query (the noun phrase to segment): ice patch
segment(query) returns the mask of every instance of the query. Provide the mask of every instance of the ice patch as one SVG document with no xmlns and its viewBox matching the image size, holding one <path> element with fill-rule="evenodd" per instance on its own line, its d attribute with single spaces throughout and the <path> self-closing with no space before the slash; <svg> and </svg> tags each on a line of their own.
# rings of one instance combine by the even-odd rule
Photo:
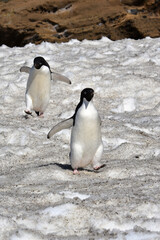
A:
<svg viewBox="0 0 160 240">
<path fill-rule="evenodd" d="M 151 130 L 146 128 L 141 127 L 143 128 L 141 128 L 137 126 L 133 126 L 135 125 L 128 123 L 124 125 L 132 129 L 137 131 L 141 131 L 142 133 L 142 131 L 147 134 L 153 134 Z"/>
<path fill-rule="evenodd" d="M 5 88 L 7 88 L 8 94 L 10 94 L 11 96 L 15 96 L 14 95 L 19 93 L 19 89 L 15 83 L 11 83 Z"/>
<path fill-rule="evenodd" d="M 5 103 L 9 103 L 7 104 L 14 102 L 14 98 L 10 96 L 4 96 L 3 100 L 4 102 Z"/>
<path fill-rule="evenodd" d="M 7 144 L 16 145 L 24 146 L 27 145 L 28 141 L 29 143 L 29 137 L 25 132 L 24 134 L 24 129 L 20 128 L 18 130 L 14 130 L 13 132 L 8 133 L 8 135 L 6 139 Z"/>
<path fill-rule="evenodd" d="M 158 157 L 159 155 L 160 157 L 160 149 L 155 149 L 154 152 L 154 156 Z"/>
<path fill-rule="evenodd" d="M 130 221 L 121 223 L 123 222 L 114 221 L 107 219 L 98 219 L 94 218 L 96 219 L 91 219 L 91 222 L 94 228 L 99 229 L 105 229 L 109 231 L 117 230 L 124 231 L 132 230 L 136 224 L 135 223 Z"/>
<path fill-rule="evenodd" d="M 111 149 L 109 150 L 114 149 L 115 149 L 121 145 L 121 144 L 129 142 L 127 140 L 119 138 L 110 138 L 102 137 L 102 138 L 104 145 L 104 147 L 107 149 Z"/>
<path fill-rule="evenodd" d="M 127 98 L 123 99 L 123 100 L 122 104 L 119 105 L 117 109 L 113 109 L 113 112 L 121 113 L 126 112 L 131 112 L 135 110 L 136 108 L 136 103 L 134 98 Z"/>
<path fill-rule="evenodd" d="M 159 56 L 155 56 L 155 57 L 151 59 L 151 62 L 155 63 L 157 66 L 160 66 L 160 61 Z"/>
<path fill-rule="evenodd" d="M 0 239 L 8 239 L 4 237 L 6 236 L 6 230 L 9 232 L 14 230 L 16 226 L 16 223 L 14 221 L 7 217 L 0 216 Z"/>
<path fill-rule="evenodd" d="M 49 217 L 65 216 L 76 209 L 76 206 L 73 204 L 71 204 L 67 203 L 69 204 L 60 205 L 53 208 L 54 207 L 49 207 L 40 212 L 40 214 L 49 215 Z"/>
<path fill-rule="evenodd" d="M 33 149 L 32 151 L 29 147 L 26 147 L 24 148 L 25 145 L 22 145 L 21 149 L 20 147 L 18 151 L 15 149 L 11 149 L 10 152 L 16 154 L 14 155 L 25 156 L 29 156 L 29 154 L 32 154 Z"/>
<path fill-rule="evenodd" d="M 82 199 L 80 200 L 84 200 L 90 197 L 90 195 L 82 194 L 81 194 L 77 192 L 63 191 L 61 192 L 60 193 L 60 194 L 64 194 L 65 197 L 68 198 L 72 199 L 77 198 Z"/>
<path fill-rule="evenodd" d="M 129 172 L 126 171 L 128 170 L 121 168 L 123 169 L 119 168 L 120 169 L 116 168 L 115 169 L 111 169 L 107 171 L 105 175 L 107 178 L 118 179 L 124 179 L 128 177 L 129 176 Z"/>
<path fill-rule="evenodd" d="M 64 142 L 69 144 L 71 133 L 71 129 L 66 129 L 62 130 L 54 135 L 57 136 L 61 137 L 64 141 Z"/>
<path fill-rule="evenodd" d="M 77 235 L 80 235 L 79 230 L 84 233 L 86 233 L 86 230 L 84 226 L 84 222 L 80 220 L 82 219 L 86 222 L 88 218 L 87 213 L 84 209 L 80 208 L 76 205 L 70 203 L 66 203 L 58 206 L 53 207 L 49 207 L 43 210 L 36 212 L 34 213 L 36 214 L 27 215 L 23 218 L 20 216 L 14 219 L 16 223 L 25 229 L 29 229 L 35 231 L 35 230 L 44 235 L 55 233 L 58 236 L 68 236 L 68 234 L 72 235 L 76 232 Z"/>
<path fill-rule="evenodd" d="M 156 233 L 160 232 L 160 222 L 159 220 L 154 223 L 152 221 L 134 220 L 134 218 L 132 222 L 132 220 L 125 221 L 121 220 L 123 219 L 115 221 L 107 219 L 98 219 L 94 218 L 96 219 L 91 219 L 91 224 L 92 224 L 94 228 L 99 229 L 105 229 L 109 231 L 118 231 L 116 230 L 123 232 L 131 231 L 135 229 L 136 227 L 140 227 L 142 231 L 142 229 L 146 229 L 149 231 L 155 232 Z"/>
<path fill-rule="evenodd" d="M 157 240 L 159 239 L 158 234 L 154 233 L 156 234 L 152 233 L 148 232 L 148 233 L 141 232 L 129 231 L 128 235 L 127 233 L 126 236 L 122 239 L 127 240 Z M 118 239 L 120 240 L 120 238 Z"/>
<path fill-rule="evenodd" d="M 131 211 L 133 217 L 138 217 L 139 214 L 144 217 L 150 218 L 151 219 L 156 218 L 160 218 L 160 204 L 146 203 L 139 205 L 136 210 L 135 208 L 134 211 Z"/>
<path fill-rule="evenodd" d="M 43 240 L 45 239 L 38 234 L 35 234 L 35 233 L 23 230 L 17 230 L 19 231 L 15 231 L 17 232 L 11 236 L 9 240 Z"/>
<path fill-rule="evenodd" d="M 7 88 L 8 84 L 8 82 L 6 81 L 1 81 L 0 88 L 0 90 L 3 89 Z"/>
</svg>

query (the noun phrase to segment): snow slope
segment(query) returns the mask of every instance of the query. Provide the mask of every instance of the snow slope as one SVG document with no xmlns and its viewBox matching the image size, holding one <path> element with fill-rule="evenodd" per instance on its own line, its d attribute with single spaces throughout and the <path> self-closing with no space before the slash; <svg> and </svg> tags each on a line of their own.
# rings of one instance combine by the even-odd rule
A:
<svg viewBox="0 0 160 240">
<path fill-rule="evenodd" d="M 73 40 L 68 43 L 57 44 L 45 43 L 38 45 L 29 44 L 22 48 L 9 48 L 4 45 L 0 47 L 0 134 L 0 240 L 9 240 L 76 239 L 156 240 L 160 239 L 160 113 L 160 38 L 154 39 L 148 38 L 136 41 L 129 39 L 114 42 L 106 38 L 96 41 L 81 41 Z M 72 115 L 79 100 L 80 91 L 86 87 L 92 87 L 95 91 L 94 103 L 98 110 L 102 120 L 102 130 L 104 146 L 104 152 L 102 161 L 107 166 L 96 173 L 89 166 L 81 172 L 79 176 L 74 176 L 71 170 L 69 162 L 69 148 L 70 130 L 64 130 L 57 134 L 49 141 L 46 136 L 51 127 L 60 121 Z M 32 66 L 33 59 L 39 55 L 44 57 L 56 72 L 63 74 L 71 79 L 72 85 L 59 82 L 53 83 L 50 103 L 42 119 L 35 115 L 26 119 L 23 111 L 25 107 L 24 95 L 28 74 L 19 72 L 20 67 L 24 65 Z"/>
</svg>

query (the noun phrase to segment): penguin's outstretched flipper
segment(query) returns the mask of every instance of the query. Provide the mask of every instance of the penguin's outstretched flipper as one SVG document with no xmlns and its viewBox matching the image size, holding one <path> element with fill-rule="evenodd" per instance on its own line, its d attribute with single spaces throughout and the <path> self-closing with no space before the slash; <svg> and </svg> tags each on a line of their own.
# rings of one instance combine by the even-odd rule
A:
<svg viewBox="0 0 160 240">
<path fill-rule="evenodd" d="M 51 79 L 54 80 L 61 81 L 67 83 L 67 84 L 71 84 L 70 78 L 69 80 L 67 77 L 66 77 L 58 73 L 52 72 L 51 73 Z"/>
<path fill-rule="evenodd" d="M 20 69 L 20 72 L 25 72 L 29 74 L 31 69 L 31 68 L 26 66 L 22 66 Z"/>
<path fill-rule="evenodd" d="M 68 118 L 70 119 L 67 119 L 59 123 L 52 128 L 47 135 L 47 138 L 51 138 L 53 135 L 62 130 L 65 129 L 71 128 L 73 125 L 73 118 Z"/>
</svg>

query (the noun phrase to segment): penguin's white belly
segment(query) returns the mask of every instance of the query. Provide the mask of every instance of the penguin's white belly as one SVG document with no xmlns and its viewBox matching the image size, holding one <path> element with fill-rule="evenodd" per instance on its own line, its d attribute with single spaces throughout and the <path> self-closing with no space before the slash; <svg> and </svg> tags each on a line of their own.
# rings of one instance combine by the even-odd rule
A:
<svg viewBox="0 0 160 240">
<path fill-rule="evenodd" d="M 42 75 L 37 74 L 34 78 L 30 84 L 30 85 L 26 93 L 27 94 L 31 97 L 32 101 L 33 109 L 36 111 L 44 112 L 49 102 L 50 96 L 51 87 L 51 83 L 50 78 Z"/>
<path fill-rule="evenodd" d="M 78 167 L 84 167 L 91 163 L 97 150 L 101 143 L 101 133 L 99 119 L 98 114 L 96 111 L 92 111 L 88 113 L 90 114 L 83 113 L 85 112 L 80 112 L 77 117 L 76 120 L 75 127 L 74 125 L 72 129 L 71 140 L 71 164 L 75 166 L 76 165 L 78 164 Z"/>
</svg>

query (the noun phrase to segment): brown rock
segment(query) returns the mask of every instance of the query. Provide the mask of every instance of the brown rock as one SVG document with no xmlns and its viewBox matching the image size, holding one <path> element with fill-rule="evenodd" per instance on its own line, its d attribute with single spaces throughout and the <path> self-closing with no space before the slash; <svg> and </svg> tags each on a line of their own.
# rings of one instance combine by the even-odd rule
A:
<svg viewBox="0 0 160 240">
<path fill-rule="evenodd" d="M 138 5 L 138 6 L 143 4 L 145 1 L 146 0 L 121 0 L 122 5 L 123 4 L 130 5 L 132 6 L 133 5 Z"/>
<path fill-rule="evenodd" d="M 142 1 L 136 0 L 80 0 L 31 0 L 26 0 L 22 1 L 18 0 L 5 0 L 0 2 L 0 14 L 1 18 L 0 25 L 0 45 L 5 44 L 12 47 L 15 46 L 23 46 L 30 42 L 38 44 L 43 41 L 56 42 L 66 42 L 73 38 L 81 40 L 86 39 L 99 39 L 103 36 L 106 36 L 113 40 L 116 40 L 126 38 L 130 38 L 139 39 L 147 36 L 154 37 L 160 37 L 160 8 L 159 0 L 146 0 Z"/>
</svg>

